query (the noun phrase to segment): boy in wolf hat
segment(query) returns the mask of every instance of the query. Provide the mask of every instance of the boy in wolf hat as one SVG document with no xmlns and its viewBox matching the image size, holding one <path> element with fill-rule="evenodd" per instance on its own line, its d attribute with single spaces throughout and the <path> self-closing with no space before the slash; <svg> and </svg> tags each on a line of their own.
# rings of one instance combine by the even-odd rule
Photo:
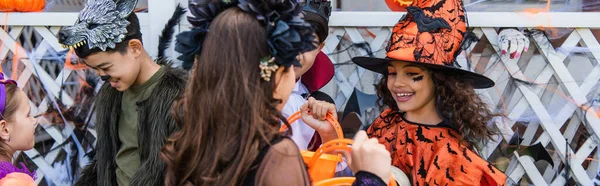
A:
<svg viewBox="0 0 600 186">
<path fill-rule="evenodd" d="M 149 186 L 164 185 L 164 173 L 165 165 L 159 156 L 159 152 L 168 136 L 177 129 L 176 123 L 170 112 L 172 103 L 182 92 L 185 86 L 187 77 L 185 71 L 172 68 L 170 62 L 162 58 L 154 61 L 144 49 L 139 21 L 133 10 L 138 0 L 88 0 L 84 8 L 80 13 L 77 22 L 72 26 L 63 28 L 59 33 L 59 41 L 63 46 L 75 51 L 80 60 L 99 74 L 105 83 L 102 87 L 95 101 L 97 138 L 97 143 L 92 163 L 84 169 L 81 176 L 75 185 L 86 185 L 118 186 L 130 185 Z M 179 7 L 169 22 L 174 25 L 185 10 Z M 162 34 L 166 38 L 170 38 L 166 34 Z M 169 42 L 163 41 L 161 45 Z"/>
</svg>

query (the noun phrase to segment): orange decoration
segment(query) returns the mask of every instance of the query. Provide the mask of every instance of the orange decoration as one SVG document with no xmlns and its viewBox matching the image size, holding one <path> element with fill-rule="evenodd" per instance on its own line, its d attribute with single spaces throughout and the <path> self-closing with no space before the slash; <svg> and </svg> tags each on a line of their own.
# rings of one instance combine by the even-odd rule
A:
<svg viewBox="0 0 600 186">
<path fill-rule="evenodd" d="M 43 10 L 45 6 L 45 0 L 0 0 L 0 12 L 38 12 Z"/>
<path fill-rule="evenodd" d="M 341 150 L 352 151 L 350 146 L 354 141 L 349 139 L 344 139 L 341 125 L 334 119 L 332 114 L 328 113 L 326 119 L 334 128 L 339 139 L 332 140 L 324 144 L 314 152 L 308 151 L 301 151 L 301 153 L 303 160 L 307 166 L 309 175 L 311 179 L 314 183 L 313 186 L 333 186 L 352 185 L 355 179 L 354 177 L 340 177 L 334 178 L 335 170 L 338 163 L 342 161 L 342 155 L 340 154 L 336 155 L 326 154 L 328 152 L 332 152 L 336 150 Z M 291 124 L 302 118 L 300 111 L 295 113 L 288 118 L 288 123 Z M 392 174 L 390 176 L 390 182 L 387 186 L 397 186 L 396 182 Z M 287 125 L 282 125 L 279 132 L 285 132 L 287 129 Z"/>
<path fill-rule="evenodd" d="M 411 0 L 385 0 L 386 3 L 389 9 L 393 11 L 406 11 L 406 7 L 412 4 L 413 1 Z"/>
<path fill-rule="evenodd" d="M 330 152 L 336 149 L 345 149 L 350 150 L 347 145 L 352 143 L 352 140 L 344 139 L 342 130 L 341 126 L 333 117 L 329 112 L 327 118 L 327 120 L 334 128 L 338 137 L 338 140 L 333 140 L 329 142 L 324 144 L 318 149 L 314 152 L 308 151 L 301 151 L 301 154 L 305 163 L 307 164 L 309 175 L 312 181 L 315 182 L 335 177 L 334 176 L 337 163 L 342 160 L 342 154 L 335 155 L 325 154 L 326 152 Z M 301 112 L 296 112 L 288 118 L 288 123 L 291 124 L 300 119 L 301 119 Z M 282 125 L 279 132 L 285 132 L 287 129 L 287 125 Z"/>
</svg>

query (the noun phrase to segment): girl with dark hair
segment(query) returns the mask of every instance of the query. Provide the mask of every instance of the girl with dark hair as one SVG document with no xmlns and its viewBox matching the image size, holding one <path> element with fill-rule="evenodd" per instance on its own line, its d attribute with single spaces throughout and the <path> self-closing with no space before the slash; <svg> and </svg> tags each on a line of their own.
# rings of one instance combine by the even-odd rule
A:
<svg viewBox="0 0 600 186">
<path fill-rule="evenodd" d="M 466 45 L 464 39 L 469 38 L 464 9 L 461 0 L 435 0 L 426 2 L 415 1 L 407 9 L 408 14 L 394 26 L 390 42 L 387 48 L 387 58 L 356 57 L 352 60 L 360 66 L 384 75 L 376 87 L 380 103 L 384 110 L 367 131 L 370 137 L 378 138 L 392 154 L 392 165 L 403 171 L 414 185 L 504 185 L 507 176 L 475 153 L 476 148 L 484 142 L 491 139 L 495 132 L 487 127 L 487 123 L 496 115 L 491 113 L 486 104 L 475 92 L 473 88 L 488 88 L 494 86 L 494 82 L 483 75 L 460 69 L 455 61 L 457 56 Z"/>
<path fill-rule="evenodd" d="M 279 131 L 283 118 L 281 111 L 293 89 L 295 82 L 294 66 L 300 66 L 295 56 L 317 47 L 313 43 L 313 28 L 300 17 L 301 9 L 296 0 L 244 0 L 212 1 L 198 0 L 189 2 L 190 12 L 195 16 L 188 18 L 194 28 L 177 36 L 178 44 L 176 48 L 183 55 L 181 59 L 193 66 L 183 100 L 175 106 L 174 115 L 183 114 L 180 118 L 181 130 L 172 135 L 163 149 L 161 156 L 167 164 L 166 185 L 215 185 L 219 186 L 240 185 L 311 185 L 310 180 L 298 148 L 294 142 Z M 385 185 L 389 180 L 391 159 L 384 146 L 379 144 L 376 139 L 367 139 L 366 132 L 361 132 L 356 140 L 348 166 L 356 170 L 356 185 Z M 326 114 L 331 114 L 336 118 L 335 105 L 310 98 L 302 107 L 302 117 L 305 123 L 323 132 L 322 137 L 325 142 L 335 138 L 333 127 L 325 121 Z"/>
</svg>

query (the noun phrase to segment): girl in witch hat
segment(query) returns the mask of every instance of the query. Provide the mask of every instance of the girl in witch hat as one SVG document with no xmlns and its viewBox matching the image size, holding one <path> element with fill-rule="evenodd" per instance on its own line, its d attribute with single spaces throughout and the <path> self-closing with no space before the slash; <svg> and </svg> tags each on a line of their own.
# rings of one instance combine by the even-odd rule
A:
<svg viewBox="0 0 600 186">
<path fill-rule="evenodd" d="M 361 67 L 384 75 L 376 87 L 381 106 L 385 109 L 367 130 L 368 135 L 379 139 L 391 153 L 393 166 L 400 168 L 409 178 L 413 185 L 504 185 L 507 176 L 474 152 L 477 146 L 490 139 L 496 133 L 487 127 L 487 122 L 494 116 L 473 89 L 494 87 L 494 82 L 483 75 L 460 69 L 455 59 L 468 42 L 465 38 L 470 38 L 468 33 L 464 8 L 460 0 L 429 0 L 427 1 L 415 1 L 407 10 L 407 14 L 394 27 L 385 58 L 356 57 L 352 60 Z"/>
<path fill-rule="evenodd" d="M 28 170 L 22 162 L 20 166 L 23 168 L 18 168 L 11 162 L 12 156 L 16 151 L 23 151 L 32 149 L 35 144 L 35 130 L 38 125 L 35 118 L 31 115 L 29 101 L 30 101 L 24 91 L 19 88 L 14 80 L 5 79 L 4 73 L 0 67 L 0 155 L 0 186 L 35 186 L 35 175 Z"/>
</svg>

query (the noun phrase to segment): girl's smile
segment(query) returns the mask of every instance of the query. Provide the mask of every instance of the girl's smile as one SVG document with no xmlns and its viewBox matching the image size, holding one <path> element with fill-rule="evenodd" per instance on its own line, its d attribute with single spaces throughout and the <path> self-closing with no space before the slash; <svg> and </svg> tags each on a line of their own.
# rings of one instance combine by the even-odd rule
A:
<svg viewBox="0 0 600 186">
<path fill-rule="evenodd" d="M 419 112 L 426 108 L 426 111 L 435 111 L 435 103 L 434 84 L 429 71 L 423 67 L 407 62 L 395 61 L 389 63 L 387 81 L 387 86 L 400 111 L 407 112 Z"/>
</svg>

